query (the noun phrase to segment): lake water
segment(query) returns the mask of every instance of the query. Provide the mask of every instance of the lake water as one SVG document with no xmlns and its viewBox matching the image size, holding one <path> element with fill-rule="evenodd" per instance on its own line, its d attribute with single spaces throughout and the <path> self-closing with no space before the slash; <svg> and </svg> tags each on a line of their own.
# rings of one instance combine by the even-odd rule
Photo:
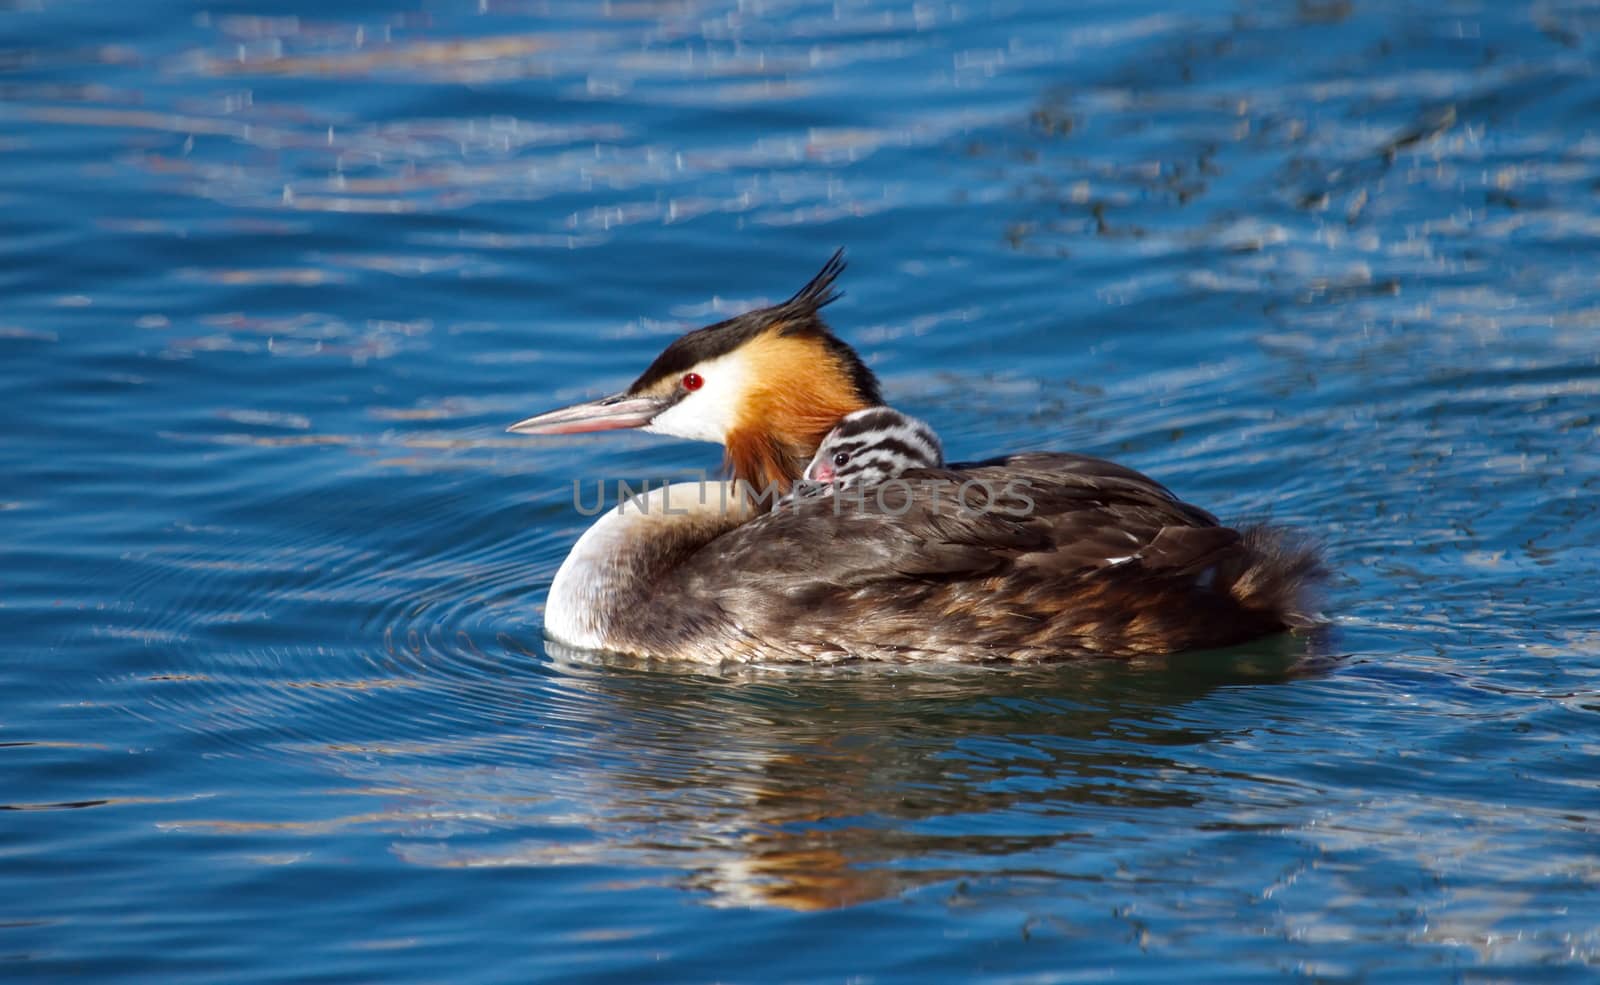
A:
<svg viewBox="0 0 1600 985">
<path fill-rule="evenodd" d="M 1048 982 L 1092 979 L 1592 982 L 1600 951 L 1600 7 L 1578 0 L 987 3 L 436 0 L 243 3 L 0 1 L 0 628 L 0 977 L 186 981 Z M 1313 672 L 1294 639 L 1152 664 L 699 672 L 612 664 L 544 645 L 540 612 L 552 573 L 588 520 L 572 509 L 573 478 L 655 478 L 718 465 L 718 448 L 634 434 L 533 439 L 503 433 L 519 417 L 625 385 L 675 333 L 792 292 L 840 245 L 851 260 L 831 322 L 879 371 L 891 401 L 933 422 L 956 459 L 1024 449 L 1074 449 L 1127 461 L 1226 518 L 1278 520 L 1327 545 L 1333 627 Z"/>
</svg>

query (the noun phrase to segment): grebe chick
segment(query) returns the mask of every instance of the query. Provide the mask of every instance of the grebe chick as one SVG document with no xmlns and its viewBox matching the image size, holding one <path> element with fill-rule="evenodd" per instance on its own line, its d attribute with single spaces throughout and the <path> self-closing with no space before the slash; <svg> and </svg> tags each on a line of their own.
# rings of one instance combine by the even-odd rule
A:
<svg viewBox="0 0 1600 985">
<path fill-rule="evenodd" d="M 852 412 L 829 432 L 794 488 L 793 498 L 830 495 L 846 489 L 872 486 L 901 476 L 910 470 L 937 468 L 943 465 L 942 447 L 933 429 L 922 421 L 885 405 Z"/>
</svg>

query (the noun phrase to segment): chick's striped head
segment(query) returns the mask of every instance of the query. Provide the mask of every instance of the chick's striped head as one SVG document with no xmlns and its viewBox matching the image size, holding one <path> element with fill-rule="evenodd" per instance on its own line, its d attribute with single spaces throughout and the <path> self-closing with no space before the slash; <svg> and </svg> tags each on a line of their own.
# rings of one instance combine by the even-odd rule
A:
<svg viewBox="0 0 1600 985">
<path fill-rule="evenodd" d="M 942 448 L 934 431 L 924 422 L 886 406 L 875 406 L 851 413 L 843 418 L 824 439 L 805 471 L 804 480 L 811 494 L 823 494 L 848 488 L 870 486 L 895 478 L 912 469 L 940 467 L 943 463 Z"/>
</svg>

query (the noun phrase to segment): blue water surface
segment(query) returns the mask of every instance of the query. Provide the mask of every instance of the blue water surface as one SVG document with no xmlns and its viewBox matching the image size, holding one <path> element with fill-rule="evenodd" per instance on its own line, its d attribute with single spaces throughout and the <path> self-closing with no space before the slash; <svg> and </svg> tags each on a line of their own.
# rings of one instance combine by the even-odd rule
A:
<svg viewBox="0 0 1600 985">
<path fill-rule="evenodd" d="M 193 981 L 611 982 L 1592 981 L 1600 949 L 1600 7 L 1583 0 L 1121 0 L 1110 2 L 383 0 L 325 2 L 0 0 L 0 777 L 0 978 Z M 545 645 L 540 612 L 552 573 L 588 520 L 572 508 L 573 479 L 661 477 L 718 465 L 717 448 L 637 434 L 531 439 L 503 433 L 516 418 L 625 385 L 675 333 L 791 293 L 840 245 L 852 263 L 830 320 L 881 375 L 890 401 L 933 422 L 956 459 L 1024 449 L 1074 449 L 1127 461 L 1224 517 L 1288 523 L 1327 545 L 1331 630 L 1311 671 L 1296 639 L 1145 665 L 714 670 L 614 664 Z"/>
</svg>

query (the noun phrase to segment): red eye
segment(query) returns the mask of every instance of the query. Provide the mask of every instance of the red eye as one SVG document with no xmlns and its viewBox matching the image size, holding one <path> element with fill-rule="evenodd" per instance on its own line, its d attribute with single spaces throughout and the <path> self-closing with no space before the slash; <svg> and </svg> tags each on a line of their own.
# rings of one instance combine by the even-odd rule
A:
<svg viewBox="0 0 1600 985">
<path fill-rule="evenodd" d="M 703 386 L 704 382 L 703 378 L 698 374 L 694 373 L 688 373 L 683 377 L 681 382 L 684 389 L 691 391 L 695 391 L 699 389 Z"/>
</svg>

